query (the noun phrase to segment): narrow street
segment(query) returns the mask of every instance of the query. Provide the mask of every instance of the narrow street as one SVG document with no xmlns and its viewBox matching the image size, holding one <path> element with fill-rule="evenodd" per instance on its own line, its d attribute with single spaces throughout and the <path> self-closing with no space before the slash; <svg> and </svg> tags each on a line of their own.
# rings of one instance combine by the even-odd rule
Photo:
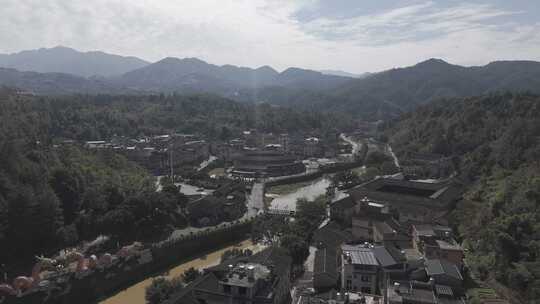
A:
<svg viewBox="0 0 540 304">
<path fill-rule="evenodd" d="M 341 139 L 352 145 L 353 149 L 352 150 L 352 154 L 355 155 L 360 151 L 361 147 L 361 145 L 357 142 L 353 140 L 349 137 L 347 136 L 343 133 L 341 133 L 340 136 Z"/>
<path fill-rule="evenodd" d="M 247 218 L 255 216 L 260 212 L 264 212 L 264 183 L 257 182 L 253 184 L 251 192 L 247 199 L 247 207 L 248 209 L 247 214 Z"/>
<path fill-rule="evenodd" d="M 390 145 L 388 143 L 387 145 L 387 151 L 393 159 L 394 161 L 395 166 L 399 168 L 400 168 L 399 162 L 397 157 L 394 153 Z"/>
</svg>

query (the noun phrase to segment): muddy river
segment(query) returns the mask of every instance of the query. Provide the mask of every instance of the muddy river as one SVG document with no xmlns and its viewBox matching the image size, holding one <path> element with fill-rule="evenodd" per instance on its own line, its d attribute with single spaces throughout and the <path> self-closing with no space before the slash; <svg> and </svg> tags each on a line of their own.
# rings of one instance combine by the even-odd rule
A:
<svg viewBox="0 0 540 304">
<path fill-rule="evenodd" d="M 219 264 L 222 254 L 227 250 L 235 248 L 248 249 L 252 250 L 253 252 L 257 252 L 265 248 L 260 245 L 255 245 L 249 240 L 245 240 L 234 245 L 224 248 L 218 250 L 178 265 L 161 275 L 170 279 L 181 275 L 186 270 L 192 267 L 198 269 L 202 269 Z M 153 278 L 149 278 L 126 289 L 107 299 L 100 302 L 100 304 L 145 304 L 145 288 L 150 285 Z"/>
</svg>

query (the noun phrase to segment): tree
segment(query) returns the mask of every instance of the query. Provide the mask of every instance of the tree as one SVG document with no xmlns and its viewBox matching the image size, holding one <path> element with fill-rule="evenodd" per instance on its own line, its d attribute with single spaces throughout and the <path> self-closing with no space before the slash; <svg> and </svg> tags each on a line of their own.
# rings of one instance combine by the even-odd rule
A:
<svg viewBox="0 0 540 304">
<path fill-rule="evenodd" d="M 247 249 L 244 250 L 236 248 L 231 249 L 227 250 L 222 254 L 221 259 L 221 261 L 222 263 L 227 260 L 236 258 L 241 257 L 247 257 L 252 255 L 253 253 L 251 250 Z"/>
<path fill-rule="evenodd" d="M 303 264 L 304 260 L 309 256 L 309 246 L 305 238 L 294 234 L 285 234 L 281 239 L 280 246 L 286 248 L 293 261 L 293 264 L 299 265 Z"/>
<path fill-rule="evenodd" d="M 76 214 L 79 210 L 81 202 L 81 197 L 84 192 L 84 186 L 79 175 L 73 170 L 69 170 L 65 168 L 60 168 L 53 171 L 50 183 L 51 187 L 53 188 L 60 201 L 65 223 L 70 224 L 74 221 Z"/>
<path fill-rule="evenodd" d="M 386 161 L 392 161 L 392 157 L 389 156 L 382 152 L 378 151 L 375 151 L 368 154 L 366 158 L 366 165 L 379 165 Z"/>
<path fill-rule="evenodd" d="M 159 277 L 152 280 L 151 284 L 146 288 L 145 293 L 145 299 L 148 304 L 162 304 L 165 300 L 169 299 L 172 294 L 173 293 L 179 290 L 183 287 L 182 283 L 178 279 L 168 280 L 163 277 Z"/>
<path fill-rule="evenodd" d="M 183 282 L 187 284 L 193 281 L 202 275 L 202 273 L 198 270 L 192 267 L 188 269 L 181 275 L 181 277 Z"/>
</svg>

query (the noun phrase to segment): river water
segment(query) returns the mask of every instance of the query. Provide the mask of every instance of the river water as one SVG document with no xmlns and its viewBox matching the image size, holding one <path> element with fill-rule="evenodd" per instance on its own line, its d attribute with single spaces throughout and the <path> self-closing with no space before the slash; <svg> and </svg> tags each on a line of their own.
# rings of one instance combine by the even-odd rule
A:
<svg viewBox="0 0 540 304">
<path fill-rule="evenodd" d="M 192 267 L 201 270 L 219 264 L 222 254 L 226 251 L 233 248 L 244 249 L 251 249 L 254 253 L 260 251 L 265 248 L 262 245 L 254 244 L 249 240 L 245 240 L 243 241 L 231 246 L 217 250 L 213 252 L 178 265 L 172 268 L 161 276 L 171 279 L 180 276 L 183 272 Z M 145 288 L 150 285 L 154 277 L 152 277 L 133 285 L 111 297 L 100 302 L 100 304 L 145 304 Z"/>
<path fill-rule="evenodd" d="M 314 181 L 309 185 L 302 187 L 291 193 L 283 195 L 273 199 L 270 204 L 270 210 L 291 211 L 296 211 L 296 203 L 299 198 L 305 198 L 310 201 L 313 200 L 319 196 L 325 194 L 327 188 L 331 182 L 328 178 L 322 178 Z"/>
</svg>

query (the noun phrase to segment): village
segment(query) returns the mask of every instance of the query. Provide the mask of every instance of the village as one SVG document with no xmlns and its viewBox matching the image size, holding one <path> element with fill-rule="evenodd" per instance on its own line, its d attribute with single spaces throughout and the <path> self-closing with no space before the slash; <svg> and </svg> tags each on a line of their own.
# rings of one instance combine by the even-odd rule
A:
<svg viewBox="0 0 540 304">
<path fill-rule="evenodd" d="M 237 241 L 251 233 L 251 225 L 264 216 L 294 221 L 300 200 L 324 199 L 327 205 L 324 219 L 310 237 L 309 255 L 301 267 L 293 265 L 290 254 L 269 240 L 264 241 L 259 251 L 250 256 L 233 259 L 211 267 L 201 267 L 203 275 L 173 296 L 167 303 L 315 303 L 434 303 L 464 303 L 464 251 L 455 239 L 447 220 L 449 209 L 461 198 L 462 186 L 454 175 L 451 161 L 435 154 L 409 153 L 399 161 L 389 145 L 377 140 L 377 124 L 367 124 L 350 134 L 336 134 L 329 138 L 283 134 L 277 135 L 248 130 L 229 142 L 212 142 L 200 136 L 181 134 L 162 135 L 136 139 L 116 137 L 108 141 L 89 141 L 82 143 L 89 150 L 112 150 L 141 165 L 157 176 L 156 191 L 162 191 L 166 185 L 175 184 L 188 201 L 182 212 L 188 220 L 187 226 L 179 227 L 165 241 L 155 244 L 136 243 L 120 248 L 115 255 L 98 249 L 88 250 L 95 244 L 86 244 L 84 248 L 69 249 L 55 257 L 40 259 L 31 277 L 2 287 L 15 297 L 8 297 L 5 303 L 32 303 L 26 301 L 45 295 L 53 303 L 59 299 L 81 299 L 63 289 L 84 290 L 89 294 L 87 299 L 100 299 L 133 282 L 184 257 L 195 256 L 202 250 L 210 250 L 225 242 Z M 80 282 L 89 281 L 99 290 L 87 291 Z M 77 144 L 67 141 L 60 144 Z"/>
</svg>

